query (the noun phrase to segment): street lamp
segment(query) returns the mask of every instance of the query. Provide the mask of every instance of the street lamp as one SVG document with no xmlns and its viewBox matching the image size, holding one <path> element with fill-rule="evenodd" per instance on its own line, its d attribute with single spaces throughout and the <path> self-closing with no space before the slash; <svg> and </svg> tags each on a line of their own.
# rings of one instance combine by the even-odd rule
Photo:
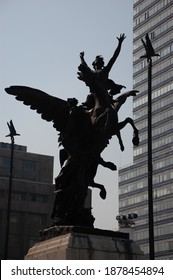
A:
<svg viewBox="0 0 173 280">
<path fill-rule="evenodd" d="M 11 197 L 12 187 L 13 169 L 13 163 L 14 145 L 14 136 L 20 136 L 20 134 L 17 134 L 14 126 L 12 120 L 10 120 L 9 124 L 7 121 L 7 124 L 9 128 L 10 132 L 6 137 L 10 137 L 11 139 L 11 151 L 10 164 L 10 168 L 9 185 L 8 195 L 7 212 L 6 230 L 5 233 L 5 242 L 4 255 L 4 259 L 6 259 L 8 258 L 8 254 L 9 236 L 10 221 L 11 203 Z"/>
<path fill-rule="evenodd" d="M 141 56 L 141 58 L 146 58 L 148 63 L 148 208 L 149 228 L 149 251 L 150 259 L 153 260 L 155 259 L 154 244 L 154 232 L 153 211 L 153 184 L 152 180 L 153 176 L 152 155 L 152 57 L 157 56 L 159 56 L 159 54 L 155 53 L 155 51 L 152 45 L 148 34 L 146 34 L 145 39 L 145 41 L 141 39 L 144 46 L 146 52 L 145 55 Z"/>
<path fill-rule="evenodd" d="M 118 221 L 120 228 L 130 228 L 135 225 L 134 219 L 135 219 L 139 216 L 135 213 L 129 213 L 131 214 L 124 215 L 120 215 L 116 216 L 116 220 Z"/>
</svg>

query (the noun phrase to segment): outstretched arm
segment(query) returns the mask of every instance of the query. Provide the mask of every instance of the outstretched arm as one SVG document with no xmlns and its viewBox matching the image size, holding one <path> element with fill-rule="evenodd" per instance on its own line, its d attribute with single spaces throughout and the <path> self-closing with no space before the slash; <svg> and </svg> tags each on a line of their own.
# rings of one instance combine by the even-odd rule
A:
<svg viewBox="0 0 173 280">
<path fill-rule="evenodd" d="M 82 64 L 88 67 L 88 66 L 84 58 L 84 52 L 81 52 L 80 54 L 81 64 Z"/>
<path fill-rule="evenodd" d="M 118 39 L 118 45 L 112 57 L 108 63 L 106 67 L 108 71 L 108 73 L 111 69 L 116 60 L 119 55 L 121 49 L 122 43 L 126 37 L 124 33 L 119 35 L 121 36 L 116 38 Z"/>
<path fill-rule="evenodd" d="M 78 76 L 78 79 L 84 81 L 85 81 L 83 73 L 87 68 L 90 72 L 91 70 L 88 66 L 84 58 L 84 52 L 81 52 L 80 55 L 81 63 L 78 68 L 80 72 L 77 72 Z"/>
</svg>

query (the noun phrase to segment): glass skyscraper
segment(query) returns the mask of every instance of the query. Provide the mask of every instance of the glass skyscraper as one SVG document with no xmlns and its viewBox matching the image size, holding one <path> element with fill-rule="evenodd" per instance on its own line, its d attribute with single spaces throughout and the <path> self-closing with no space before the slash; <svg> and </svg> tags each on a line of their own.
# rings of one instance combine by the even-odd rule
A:
<svg viewBox="0 0 173 280">
<path fill-rule="evenodd" d="M 119 210 L 120 214 L 138 213 L 138 217 L 134 231 L 134 238 L 146 255 L 147 259 L 149 252 L 148 212 L 148 169 L 147 164 L 148 156 L 147 152 L 148 148 L 148 120 L 147 122 L 148 114 L 148 66 L 147 59 L 141 59 L 140 57 L 145 54 L 145 50 L 141 40 L 148 33 L 155 50 L 161 57 L 153 57 L 152 82 L 152 146 L 153 168 L 153 196 L 154 218 L 155 256 L 158 259 L 173 259 L 173 0 L 134 0 L 134 5 L 133 9 L 134 13 L 133 42 L 133 67 L 134 71 L 133 75 L 134 89 L 139 90 L 139 94 L 133 99 L 133 117 L 136 125 L 139 130 L 140 142 L 139 146 L 133 148 L 133 164 L 127 167 L 121 168 L 119 172 Z"/>
</svg>

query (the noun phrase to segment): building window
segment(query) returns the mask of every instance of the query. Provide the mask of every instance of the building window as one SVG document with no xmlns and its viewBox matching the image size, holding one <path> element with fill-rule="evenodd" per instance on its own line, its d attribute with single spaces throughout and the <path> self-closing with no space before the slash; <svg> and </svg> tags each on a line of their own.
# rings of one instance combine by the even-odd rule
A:
<svg viewBox="0 0 173 280">
<path fill-rule="evenodd" d="M 35 171 L 36 167 L 36 162 L 35 161 L 27 160 L 22 160 L 22 169 L 25 171 Z"/>
<path fill-rule="evenodd" d="M 26 193 L 22 192 L 16 192 L 18 191 L 14 192 L 13 192 L 11 196 L 12 196 L 12 199 L 17 200 L 26 200 Z"/>
<path fill-rule="evenodd" d="M 10 158 L 6 157 L 0 157 L 0 167 L 5 168 L 10 168 Z"/>
<path fill-rule="evenodd" d="M 37 202 L 46 203 L 48 199 L 48 196 L 46 195 L 35 194 L 31 194 L 31 200 Z"/>
</svg>

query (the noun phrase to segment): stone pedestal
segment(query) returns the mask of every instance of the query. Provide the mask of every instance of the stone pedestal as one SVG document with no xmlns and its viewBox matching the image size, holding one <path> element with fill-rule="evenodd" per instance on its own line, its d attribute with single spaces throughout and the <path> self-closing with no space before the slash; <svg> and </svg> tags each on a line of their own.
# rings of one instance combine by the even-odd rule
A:
<svg viewBox="0 0 173 280">
<path fill-rule="evenodd" d="M 129 260 L 144 259 L 143 253 L 135 242 L 129 239 L 129 235 L 125 233 L 116 232 L 96 229 L 69 227 L 64 229 L 64 227 L 54 227 L 43 232 L 42 237 L 43 241 L 34 245 L 33 247 L 29 249 L 28 253 L 25 257 L 26 260 Z"/>
</svg>

